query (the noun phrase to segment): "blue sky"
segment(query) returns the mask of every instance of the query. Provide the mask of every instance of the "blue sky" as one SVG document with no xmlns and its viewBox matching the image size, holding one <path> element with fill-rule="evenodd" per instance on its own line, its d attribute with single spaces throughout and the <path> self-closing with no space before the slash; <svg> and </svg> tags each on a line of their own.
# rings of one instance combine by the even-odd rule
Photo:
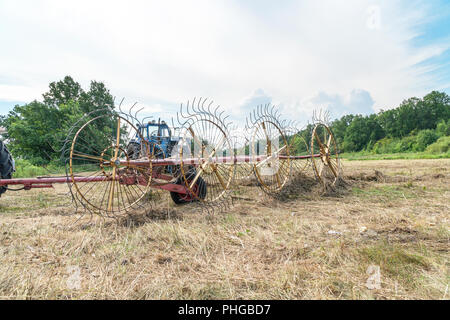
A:
<svg viewBox="0 0 450 320">
<path fill-rule="evenodd" d="M 125 97 L 126 106 L 138 101 L 146 114 L 167 118 L 174 115 L 180 103 L 197 96 L 209 97 L 227 109 L 235 118 L 240 119 L 257 103 L 270 102 L 279 105 L 285 115 L 305 124 L 315 108 L 329 108 L 335 118 L 347 113 L 368 113 L 397 106 L 405 98 L 424 95 L 432 90 L 450 91 L 450 3 L 446 1 L 357 0 L 287 1 L 256 1 L 196 0 L 191 2 L 170 0 L 166 1 L 52 1 L 0 0 L 0 114 L 6 114 L 14 105 L 41 99 L 49 83 L 70 75 L 87 89 L 90 80 L 103 81 L 117 98 Z"/>
</svg>

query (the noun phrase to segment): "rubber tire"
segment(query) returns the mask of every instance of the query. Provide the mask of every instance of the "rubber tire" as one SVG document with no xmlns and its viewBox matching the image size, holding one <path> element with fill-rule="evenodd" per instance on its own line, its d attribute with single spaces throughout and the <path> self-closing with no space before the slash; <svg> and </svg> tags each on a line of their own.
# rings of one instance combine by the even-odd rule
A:
<svg viewBox="0 0 450 320">
<path fill-rule="evenodd" d="M 206 197 L 207 187 L 205 181 L 200 177 L 196 180 L 196 184 L 199 188 L 199 195 L 198 195 L 200 199 L 204 199 Z M 175 204 L 181 205 L 184 204 L 193 202 L 198 200 L 196 199 L 188 201 L 187 201 L 181 198 L 185 195 L 175 192 L 171 191 L 173 192 L 170 192 L 171 197 Z M 176 183 L 177 184 L 183 185 L 185 180 L 181 177 L 179 177 Z M 188 181 L 193 178 L 193 175 L 192 175 L 188 177 Z"/>
<path fill-rule="evenodd" d="M 138 143 L 132 142 L 128 144 L 127 149 L 127 154 L 130 159 L 135 160 L 139 158 L 140 156 L 140 146 Z"/>
<path fill-rule="evenodd" d="M 5 144 L 1 141 L 0 142 L 0 178 L 3 179 L 11 179 L 14 171 L 14 165 L 12 157 L 10 153 Z M 7 189 L 7 185 L 5 186 L 1 186 L 0 189 L 0 197 Z"/>
</svg>

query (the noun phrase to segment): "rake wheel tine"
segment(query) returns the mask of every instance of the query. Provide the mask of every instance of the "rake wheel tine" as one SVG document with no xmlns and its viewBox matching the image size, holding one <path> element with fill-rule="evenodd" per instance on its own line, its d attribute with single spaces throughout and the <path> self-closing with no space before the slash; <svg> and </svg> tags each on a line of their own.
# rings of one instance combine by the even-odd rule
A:
<svg viewBox="0 0 450 320">
<path fill-rule="evenodd" d="M 142 107 L 142 108 L 136 111 L 134 118 L 137 119 L 137 114 L 143 110 L 144 110 L 144 107 Z"/>
<path fill-rule="evenodd" d="M 200 97 L 197 103 L 197 110 L 201 110 L 202 108 L 202 104 L 201 106 L 203 99 L 203 97 Z M 206 101 L 206 98 L 205 99 Z"/>
<path fill-rule="evenodd" d="M 204 112 L 209 112 L 209 110 L 211 106 L 214 102 L 213 100 L 210 101 L 208 105 L 209 106 L 205 106 L 205 102 L 206 104 L 209 98 L 204 98 L 203 102 L 202 103 L 201 108 L 203 111 Z"/>
<path fill-rule="evenodd" d="M 200 98 L 197 103 L 197 110 L 196 107 L 195 103 L 196 99 L 195 96 L 191 106 L 192 110 L 193 113 L 197 113 L 199 112 L 198 107 L 199 104 L 202 98 L 200 96 Z"/>
<path fill-rule="evenodd" d="M 224 110 L 222 110 L 222 111 L 218 113 L 218 111 L 220 107 L 220 105 L 218 105 L 214 111 L 214 117 L 220 121 L 221 122 L 223 122 L 222 117 L 223 112 L 224 114 Z"/>
<path fill-rule="evenodd" d="M 213 113 L 211 111 L 211 106 L 212 106 L 214 102 L 215 101 L 211 100 L 207 107 L 208 108 L 204 110 L 205 113 L 209 113 L 209 114 Z"/>
<path fill-rule="evenodd" d="M 208 106 L 205 106 L 205 103 L 207 103 L 209 98 L 205 98 L 202 104 L 202 108 L 205 112 L 206 110 L 206 109 L 210 107 L 214 102 L 212 99 L 209 101 Z"/>
<path fill-rule="evenodd" d="M 119 104 L 119 108 L 120 108 L 124 100 L 124 98 L 122 98 L 121 102 Z"/>
<path fill-rule="evenodd" d="M 209 111 L 214 102 L 214 100 L 211 100 L 206 108 L 207 108 Z"/>
<path fill-rule="evenodd" d="M 190 102 L 188 101 L 190 100 L 188 100 L 186 105 L 184 109 L 182 104 L 181 107 L 181 115 L 183 118 L 187 118 L 187 113 L 186 109 L 188 108 Z"/>
<path fill-rule="evenodd" d="M 204 99 L 201 105 L 201 110 L 202 108 L 203 112 L 206 112 L 206 110 L 204 106 L 205 103 L 207 102 L 208 98 L 204 98 Z M 214 102 L 212 100 L 210 103 L 209 106 L 210 105 Z M 208 105 L 208 110 L 209 108 L 209 107 Z"/>
<path fill-rule="evenodd" d="M 187 106 L 186 104 L 186 109 L 187 117 L 190 117 L 191 115 L 191 113 L 189 109 L 189 100 Z M 195 97 L 194 100 L 191 106 L 191 108 L 193 108 L 195 100 Z"/>
<path fill-rule="evenodd" d="M 189 107 L 190 102 L 189 99 L 186 105 L 185 111 L 186 115 L 185 118 L 188 118 L 190 116 Z"/>
<path fill-rule="evenodd" d="M 224 117 L 222 116 L 225 111 L 226 110 L 223 110 L 219 113 L 218 118 L 224 125 L 226 120 L 228 117 L 229 119 L 229 115 L 228 115 Z M 231 121 L 230 122 L 231 124 Z"/>
<path fill-rule="evenodd" d="M 197 102 L 197 111 L 195 111 L 194 107 L 193 110 L 195 113 L 199 113 L 201 107 L 200 105 L 203 99 L 203 97 L 199 97 L 198 101 Z M 193 103 L 193 107 L 195 106 Z"/>
<path fill-rule="evenodd" d="M 214 117 L 220 120 L 221 118 L 222 113 L 223 115 L 224 110 L 222 110 L 222 112 L 218 115 L 217 116 L 217 112 L 220 107 L 220 105 L 217 105 L 216 109 L 214 111 Z"/>
<path fill-rule="evenodd" d="M 134 103 L 130 108 L 128 111 L 128 112 L 130 115 L 133 109 L 136 105 L 136 103 Z M 123 98 L 120 104 L 121 105 L 123 101 Z"/>
<path fill-rule="evenodd" d="M 224 124 L 224 128 L 228 128 L 227 127 L 232 125 L 232 121 L 230 119 L 230 122 L 226 123 L 222 123 Z M 225 121 L 231 116 L 228 115 L 222 120 Z M 220 115 L 221 116 L 224 111 L 222 111 Z M 234 130 L 236 130 L 235 128 Z"/>
<path fill-rule="evenodd" d="M 196 98 L 195 96 L 191 104 L 191 108 L 193 111 L 195 115 L 195 110 L 194 112 Z M 191 115 L 191 114 L 188 110 L 189 115 Z"/>
<path fill-rule="evenodd" d="M 177 111 L 176 115 L 178 124 L 181 126 L 183 126 L 181 123 L 180 119 L 179 118 L 179 114 Z"/>
<path fill-rule="evenodd" d="M 278 111 L 280 110 L 275 110 L 274 115 L 274 116 L 277 120 L 280 116 L 282 114 Z M 272 112 L 275 107 L 274 105 L 272 109 Z"/>
<path fill-rule="evenodd" d="M 124 113 L 121 108 L 121 102 L 118 106 L 120 112 L 123 113 Z M 114 96 L 113 100 L 113 104 L 115 104 L 115 101 L 116 97 Z"/>
<path fill-rule="evenodd" d="M 180 113 L 181 117 L 186 118 L 184 114 L 183 113 L 183 105 L 181 102 L 180 109 Z M 189 104 L 189 101 L 188 102 Z"/>
<path fill-rule="evenodd" d="M 146 116 L 148 117 L 144 117 L 141 121 L 142 121 L 142 125 L 144 123 L 146 119 L 150 119 L 154 117 L 152 116 Z"/>
</svg>

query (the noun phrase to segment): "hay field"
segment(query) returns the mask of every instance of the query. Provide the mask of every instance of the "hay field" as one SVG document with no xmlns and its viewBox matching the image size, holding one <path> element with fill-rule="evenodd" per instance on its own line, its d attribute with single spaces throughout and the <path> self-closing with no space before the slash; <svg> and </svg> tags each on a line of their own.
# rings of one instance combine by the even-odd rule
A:
<svg viewBox="0 0 450 320">
<path fill-rule="evenodd" d="M 224 213 L 207 215 L 194 206 L 174 207 L 167 193 L 161 193 L 158 205 L 148 212 L 142 211 L 118 221 L 76 216 L 65 185 L 60 185 L 55 188 L 5 193 L 0 199 L 0 299 L 312 299 L 449 299 L 450 181 L 450 159 L 422 160 L 344 161 L 344 176 L 349 185 L 335 192 L 322 195 L 311 176 L 300 177 L 297 185 L 279 199 L 271 199 L 254 186 L 240 187 L 235 194 L 235 204 Z M 373 287 L 368 279 L 379 266 L 379 280 Z"/>
</svg>

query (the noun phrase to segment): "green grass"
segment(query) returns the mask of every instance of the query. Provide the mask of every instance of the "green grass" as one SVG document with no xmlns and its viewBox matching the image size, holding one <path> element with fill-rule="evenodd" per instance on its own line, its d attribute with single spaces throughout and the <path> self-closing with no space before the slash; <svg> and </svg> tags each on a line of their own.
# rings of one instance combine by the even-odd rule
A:
<svg viewBox="0 0 450 320">
<path fill-rule="evenodd" d="M 13 178 L 31 178 L 39 176 L 58 175 L 66 175 L 66 167 L 58 164 L 51 164 L 44 167 L 31 164 L 28 160 L 18 159 L 15 162 L 15 168 L 16 170 L 13 174 Z M 74 170 L 75 173 L 80 172 L 90 171 L 94 171 L 98 170 L 98 164 L 90 164 L 88 165 L 77 165 Z"/>
<path fill-rule="evenodd" d="M 41 167 L 33 165 L 29 162 L 25 160 L 16 160 L 15 163 L 16 172 L 13 175 L 14 179 L 15 178 L 34 177 L 44 175 L 48 175 L 49 173 L 47 168 Z"/>
<path fill-rule="evenodd" d="M 417 193 L 424 190 L 414 190 L 413 186 L 407 183 L 402 186 L 391 185 L 376 187 L 366 189 L 362 189 L 357 187 L 352 187 L 352 193 L 357 196 L 365 198 L 381 197 L 389 200 L 400 199 L 398 198 L 409 199 L 416 198 L 420 195 Z"/>
<path fill-rule="evenodd" d="M 375 245 L 358 250 L 365 261 L 369 263 L 373 263 L 381 267 L 382 273 L 386 273 L 390 275 L 401 282 L 405 287 L 414 288 L 420 285 L 422 281 L 420 274 L 422 270 L 429 270 L 431 266 L 427 258 L 420 253 L 404 248 L 386 243 L 379 243 Z"/>
<path fill-rule="evenodd" d="M 437 154 L 433 154 L 425 152 L 415 152 L 403 153 L 381 154 L 377 154 L 360 151 L 362 152 L 348 153 L 343 153 L 340 155 L 342 159 L 345 159 L 350 161 L 359 160 L 387 160 L 408 159 L 435 159 L 450 158 L 450 152 Z"/>
</svg>

